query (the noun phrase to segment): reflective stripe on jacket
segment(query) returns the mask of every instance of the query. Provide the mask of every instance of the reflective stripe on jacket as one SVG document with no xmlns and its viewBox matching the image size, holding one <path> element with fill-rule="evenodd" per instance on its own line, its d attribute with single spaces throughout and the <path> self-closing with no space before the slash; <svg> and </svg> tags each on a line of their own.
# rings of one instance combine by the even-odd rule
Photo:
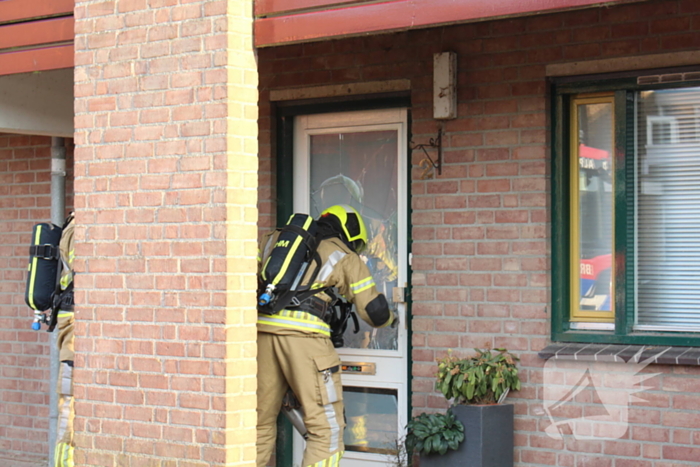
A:
<svg viewBox="0 0 700 467">
<path fill-rule="evenodd" d="M 287 310 L 283 310 L 274 315 L 258 314 L 258 329 L 265 328 L 277 328 L 277 333 L 285 333 L 284 330 L 292 331 L 291 333 L 301 332 L 306 333 L 314 333 L 330 337 L 330 326 L 323 321 L 310 313 L 299 311 Z M 274 332 L 267 329 L 265 332 Z"/>
</svg>

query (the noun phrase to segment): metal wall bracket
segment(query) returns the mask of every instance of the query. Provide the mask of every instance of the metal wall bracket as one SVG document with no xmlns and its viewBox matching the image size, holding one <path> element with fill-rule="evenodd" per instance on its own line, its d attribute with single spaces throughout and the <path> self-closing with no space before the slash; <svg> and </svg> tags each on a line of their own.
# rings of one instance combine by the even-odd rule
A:
<svg viewBox="0 0 700 467">
<path fill-rule="evenodd" d="M 442 158 L 442 140 L 443 130 L 440 126 L 436 138 L 431 138 L 427 144 L 414 144 L 411 140 L 410 147 L 410 151 L 422 150 L 426 157 L 426 158 L 421 161 L 420 165 L 426 169 L 423 175 L 426 175 L 427 171 L 430 167 L 437 169 L 438 174 L 441 174 Z M 437 149 L 437 156 L 436 161 L 431 157 L 426 148 Z M 423 164 L 424 160 L 427 164 Z"/>
</svg>

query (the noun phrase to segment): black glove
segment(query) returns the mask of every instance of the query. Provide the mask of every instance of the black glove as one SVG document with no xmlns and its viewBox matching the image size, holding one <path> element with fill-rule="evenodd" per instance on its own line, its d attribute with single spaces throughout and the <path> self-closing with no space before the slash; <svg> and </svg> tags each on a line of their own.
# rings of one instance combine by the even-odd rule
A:
<svg viewBox="0 0 700 467">
<path fill-rule="evenodd" d="M 400 321 L 398 313 L 394 313 L 394 318 L 390 326 L 393 329 L 397 328 Z"/>
</svg>

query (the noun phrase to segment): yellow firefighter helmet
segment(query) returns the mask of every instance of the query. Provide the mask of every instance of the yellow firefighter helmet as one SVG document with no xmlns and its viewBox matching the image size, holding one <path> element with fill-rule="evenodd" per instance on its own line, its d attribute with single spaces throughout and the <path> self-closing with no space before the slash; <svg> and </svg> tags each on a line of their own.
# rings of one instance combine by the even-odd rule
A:
<svg viewBox="0 0 700 467">
<path fill-rule="evenodd" d="M 360 214 L 352 207 L 348 205 L 335 205 L 328 208 L 321 213 L 321 218 L 325 218 L 329 216 L 334 216 L 338 221 L 346 241 L 354 247 L 356 252 L 360 252 L 366 247 L 368 239 L 367 232 L 364 222 Z"/>
</svg>

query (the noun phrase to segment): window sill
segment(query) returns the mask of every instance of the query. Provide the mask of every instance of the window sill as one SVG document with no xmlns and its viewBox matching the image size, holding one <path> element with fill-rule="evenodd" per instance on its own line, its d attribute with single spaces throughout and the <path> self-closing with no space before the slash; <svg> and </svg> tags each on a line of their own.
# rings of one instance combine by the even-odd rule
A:
<svg viewBox="0 0 700 467">
<path fill-rule="evenodd" d="M 553 359 L 575 361 L 592 361 L 625 363 L 632 359 L 642 362 L 650 359 L 650 363 L 672 365 L 685 365 L 700 366 L 700 348 L 690 347 L 655 346 L 633 345 L 614 345 L 579 343 L 555 343 L 549 345 L 539 352 L 538 356 L 545 360 Z"/>
</svg>

